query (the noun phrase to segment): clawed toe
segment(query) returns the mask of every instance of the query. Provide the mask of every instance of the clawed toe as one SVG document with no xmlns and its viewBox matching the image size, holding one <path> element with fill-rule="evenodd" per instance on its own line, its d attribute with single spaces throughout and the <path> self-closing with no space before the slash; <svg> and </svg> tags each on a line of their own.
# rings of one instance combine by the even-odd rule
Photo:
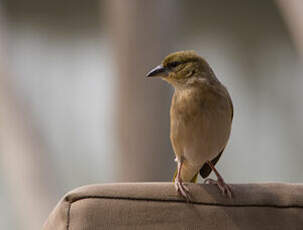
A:
<svg viewBox="0 0 303 230">
<path fill-rule="evenodd" d="M 217 181 L 210 178 L 209 178 L 204 181 L 205 184 L 213 184 L 217 185 L 223 195 L 226 196 L 230 199 L 232 198 L 232 194 L 230 186 L 223 181 L 225 180 L 219 179 Z"/>
<path fill-rule="evenodd" d="M 228 197 L 230 200 L 232 197 L 232 192 L 230 186 L 228 184 L 224 184 L 226 193 L 225 193 Z"/>
<path fill-rule="evenodd" d="M 218 185 L 220 189 L 224 196 L 227 196 L 230 200 L 232 197 L 232 195 L 230 187 L 228 184 L 224 183 L 224 180 L 222 183 L 218 183 Z"/>
<path fill-rule="evenodd" d="M 176 190 L 182 197 L 188 201 L 192 200 L 190 198 L 189 189 L 184 183 L 177 180 L 176 182 L 175 180 L 175 186 Z"/>
</svg>

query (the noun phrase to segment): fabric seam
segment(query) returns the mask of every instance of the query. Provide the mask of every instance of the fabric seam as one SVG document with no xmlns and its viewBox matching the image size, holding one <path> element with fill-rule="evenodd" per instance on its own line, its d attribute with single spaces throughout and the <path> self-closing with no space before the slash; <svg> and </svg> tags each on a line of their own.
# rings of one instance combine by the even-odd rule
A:
<svg viewBox="0 0 303 230">
<path fill-rule="evenodd" d="M 70 201 L 70 205 L 71 204 L 81 200 L 88 199 L 109 199 L 124 200 L 143 201 L 163 202 L 170 203 L 182 203 L 186 204 L 188 202 L 180 200 L 175 200 L 171 199 L 171 200 L 163 199 L 143 198 L 119 197 L 99 196 L 84 196 Z M 284 208 L 303 208 L 303 206 L 299 205 L 285 205 L 265 204 L 228 204 L 216 203 L 200 202 L 196 202 L 192 201 L 187 204 L 202 205 L 214 206 L 227 207 L 265 207 Z"/>
</svg>

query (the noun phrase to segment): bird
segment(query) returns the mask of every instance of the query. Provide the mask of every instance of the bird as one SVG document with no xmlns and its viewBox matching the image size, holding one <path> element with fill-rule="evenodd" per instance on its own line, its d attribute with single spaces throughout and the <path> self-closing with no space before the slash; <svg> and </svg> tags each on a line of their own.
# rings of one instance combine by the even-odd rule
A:
<svg viewBox="0 0 303 230">
<path fill-rule="evenodd" d="M 223 178 L 215 167 L 223 152 L 228 142 L 230 136 L 234 110 L 232 101 L 229 93 L 225 86 L 217 79 L 214 72 L 205 59 L 192 50 L 180 51 L 172 53 L 165 57 L 163 61 L 146 75 L 147 78 L 159 77 L 173 86 L 174 90 L 170 110 L 170 138 L 173 150 L 175 154 L 177 166 L 173 181 L 177 192 L 184 198 L 190 202 L 191 196 L 187 183 L 196 183 L 198 174 L 205 178 L 204 184 L 215 184 L 224 196 L 231 198 L 232 194 L 231 187 L 225 182 Z M 207 178 L 212 171 L 216 174 L 217 180 Z"/>
</svg>

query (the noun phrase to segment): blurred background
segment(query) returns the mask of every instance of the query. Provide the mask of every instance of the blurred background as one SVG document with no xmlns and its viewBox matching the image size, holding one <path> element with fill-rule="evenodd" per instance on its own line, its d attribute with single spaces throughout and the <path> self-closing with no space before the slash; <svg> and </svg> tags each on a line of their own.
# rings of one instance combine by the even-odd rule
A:
<svg viewBox="0 0 303 230">
<path fill-rule="evenodd" d="M 303 142 L 303 93 L 301 88 L 303 84 L 303 4 L 302 0 L 252 1 L 231 0 L 227 2 L 208 0 L 201 1 L 93 0 L 89 1 L 71 0 L 40 1 L 36 0 L 0 0 L 0 229 L 40 229 L 45 219 L 63 194 L 81 185 L 97 183 L 159 181 L 170 181 L 175 168 L 174 155 L 169 142 L 169 107 L 173 89 L 164 82 L 156 79 L 145 80 L 145 74 L 171 52 L 181 50 L 194 49 L 210 63 L 219 79 L 227 86 L 233 99 L 235 112 L 231 139 L 218 165 L 227 182 L 235 183 L 262 182 L 268 181 L 303 182 L 302 156 Z"/>
</svg>

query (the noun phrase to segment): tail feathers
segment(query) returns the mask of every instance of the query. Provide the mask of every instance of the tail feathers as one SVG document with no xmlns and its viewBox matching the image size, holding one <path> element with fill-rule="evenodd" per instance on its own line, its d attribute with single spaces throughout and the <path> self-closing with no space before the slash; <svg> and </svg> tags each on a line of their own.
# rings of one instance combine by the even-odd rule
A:
<svg viewBox="0 0 303 230">
<path fill-rule="evenodd" d="M 209 175 L 212 171 L 212 170 L 208 164 L 207 163 L 203 163 L 205 164 L 201 167 L 200 172 L 201 177 L 204 178 L 208 177 Z M 217 163 L 221 156 L 224 150 L 224 148 L 219 154 L 219 155 L 215 157 L 215 158 L 211 160 L 212 164 L 215 165 Z"/>
<path fill-rule="evenodd" d="M 190 182 L 192 183 L 196 183 L 198 178 L 198 174 L 200 173 L 195 174 L 195 175 L 191 180 Z M 173 177 L 173 181 L 174 183 L 177 175 L 178 170 L 176 169 Z"/>
</svg>

